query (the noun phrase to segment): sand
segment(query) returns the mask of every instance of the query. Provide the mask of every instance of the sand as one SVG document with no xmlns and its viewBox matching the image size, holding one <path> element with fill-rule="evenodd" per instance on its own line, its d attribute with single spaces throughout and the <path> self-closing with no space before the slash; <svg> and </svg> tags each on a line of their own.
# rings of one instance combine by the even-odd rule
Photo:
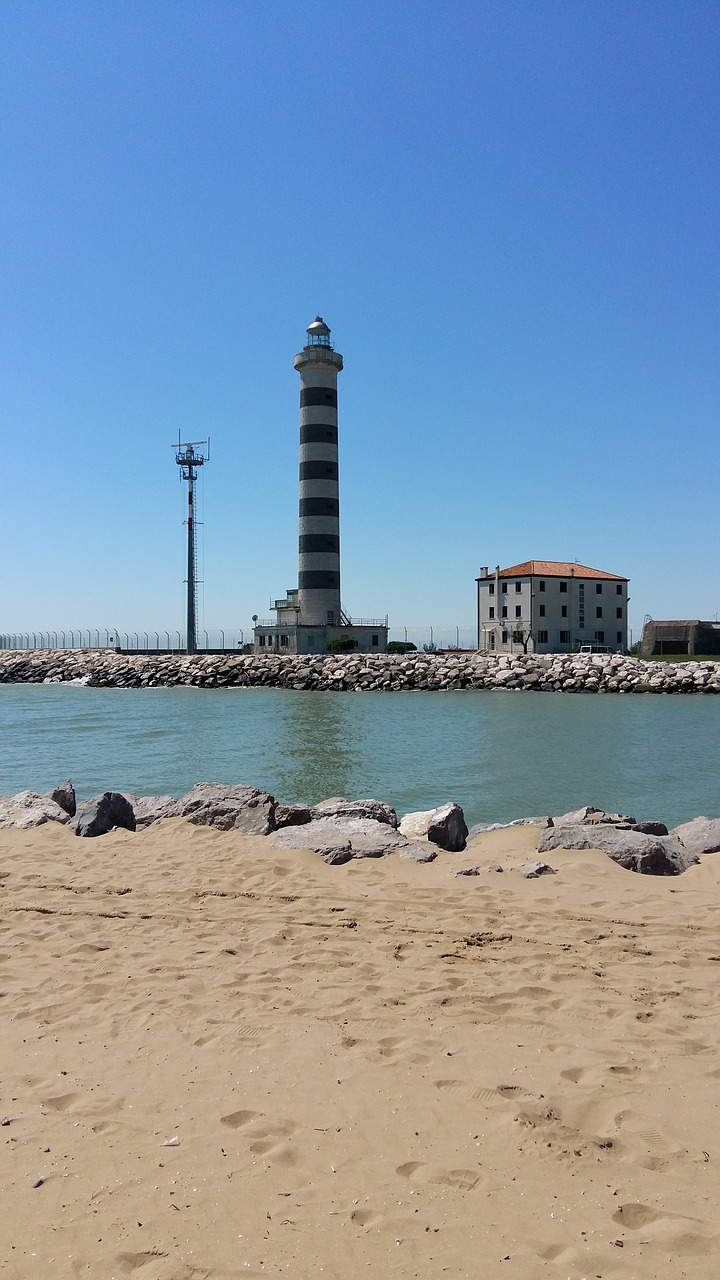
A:
<svg viewBox="0 0 720 1280">
<path fill-rule="evenodd" d="M 485 1277 L 502 1280 L 713 1276 L 720 1251 L 720 1029 L 714 985 L 720 976 L 720 854 L 674 880 L 628 874 L 598 852 L 553 854 L 557 875 L 529 881 L 510 871 L 456 879 L 460 865 L 521 861 L 533 852 L 537 832 L 518 828 L 479 836 L 469 850 L 421 867 L 393 857 L 329 868 L 313 853 L 271 850 L 264 839 L 214 832 L 173 819 L 145 832 L 82 840 L 52 823 L 30 832 L 0 830 L 0 1026 L 1 1274 L 10 1278 L 188 1280 L 210 1277 Z"/>
</svg>

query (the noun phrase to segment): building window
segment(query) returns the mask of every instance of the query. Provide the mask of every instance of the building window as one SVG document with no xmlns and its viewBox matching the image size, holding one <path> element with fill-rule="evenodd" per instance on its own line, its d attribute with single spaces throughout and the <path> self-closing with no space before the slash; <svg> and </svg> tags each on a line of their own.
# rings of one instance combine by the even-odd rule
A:
<svg viewBox="0 0 720 1280">
<path fill-rule="evenodd" d="M 503 582 L 502 585 L 502 592 L 503 594 L 507 594 L 508 586 L 507 582 Z"/>
<path fill-rule="evenodd" d="M 490 595 L 494 595 L 495 593 L 495 585 L 494 583 L 490 583 L 488 589 L 488 591 Z"/>
<path fill-rule="evenodd" d="M 494 606 L 490 606 L 488 611 L 488 615 L 490 619 L 494 619 L 495 615 L 495 611 Z"/>
<path fill-rule="evenodd" d="M 334 611 L 328 610 L 326 619 L 327 625 L 334 626 Z"/>
<path fill-rule="evenodd" d="M 508 642 L 508 634 L 507 630 L 503 630 L 502 633 L 502 643 L 505 644 Z"/>
<path fill-rule="evenodd" d="M 595 640 L 599 643 L 604 644 L 605 639 L 604 630 L 597 630 L 595 633 Z"/>
<path fill-rule="evenodd" d="M 597 583 L 595 584 L 596 590 L 596 594 L 602 594 L 602 585 L 601 583 Z"/>
<path fill-rule="evenodd" d="M 502 618 L 507 618 L 507 605 L 503 605 L 501 610 Z"/>
<path fill-rule="evenodd" d="M 620 630 L 616 634 L 616 642 L 621 645 L 623 641 L 623 634 Z"/>
<path fill-rule="evenodd" d="M 515 582 L 515 592 L 519 594 L 522 590 L 522 583 L 520 582 Z"/>
<path fill-rule="evenodd" d="M 546 612 L 546 608 L 544 604 L 539 605 L 539 616 L 541 617 L 545 617 Z"/>
<path fill-rule="evenodd" d="M 568 615 L 568 606 L 566 605 L 562 605 L 561 608 L 561 616 L 563 617 L 567 617 Z"/>
<path fill-rule="evenodd" d="M 559 588 L 561 593 L 567 593 L 568 587 L 566 582 L 560 581 Z"/>
<path fill-rule="evenodd" d="M 259 643 L 260 647 L 265 647 L 265 635 L 260 635 L 259 638 Z"/>
<path fill-rule="evenodd" d="M 622 619 L 623 615 L 623 611 L 622 607 L 617 607 L 616 611 L 616 615 L 617 619 Z"/>
<path fill-rule="evenodd" d="M 546 587 L 545 586 L 545 581 L 540 579 L 539 584 L 539 591 L 541 592 L 545 592 Z"/>
<path fill-rule="evenodd" d="M 597 605 L 596 610 L 596 618 L 598 619 L 602 618 L 603 614 L 602 607 Z"/>
<path fill-rule="evenodd" d="M 289 647 L 289 639 L 287 635 L 280 635 L 280 643 L 281 647 Z"/>
<path fill-rule="evenodd" d="M 517 605 L 515 608 L 515 618 L 522 618 L 522 605 Z"/>
<path fill-rule="evenodd" d="M 618 595 L 622 595 L 623 587 L 622 589 L 622 584 L 617 584 L 616 587 L 616 594 Z"/>
<path fill-rule="evenodd" d="M 537 634 L 538 643 L 547 644 L 548 640 L 548 634 L 547 630 L 540 630 Z"/>
<path fill-rule="evenodd" d="M 379 634 L 373 634 L 371 638 L 371 647 L 379 647 Z"/>
<path fill-rule="evenodd" d="M 567 630 L 561 630 L 559 634 L 560 643 L 569 643 L 570 639 L 570 632 Z"/>
</svg>

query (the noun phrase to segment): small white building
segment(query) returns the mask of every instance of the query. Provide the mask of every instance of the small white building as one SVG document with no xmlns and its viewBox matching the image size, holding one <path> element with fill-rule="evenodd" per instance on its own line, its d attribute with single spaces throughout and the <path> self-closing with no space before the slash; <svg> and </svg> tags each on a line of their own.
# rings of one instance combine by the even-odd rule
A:
<svg viewBox="0 0 720 1280">
<path fill-rule="evenodd" d="M 531 652 L 542 653 L 571 652 L 589 644 L 607 647 L 610 651 L 623 652 L 627 649 L 628 578 L 575 563 L 531 560 L 503 569 L 498 566 L 491 574 L 485 566 L 477 580 L 478 650 L 494 652 Z"/>
</svg>

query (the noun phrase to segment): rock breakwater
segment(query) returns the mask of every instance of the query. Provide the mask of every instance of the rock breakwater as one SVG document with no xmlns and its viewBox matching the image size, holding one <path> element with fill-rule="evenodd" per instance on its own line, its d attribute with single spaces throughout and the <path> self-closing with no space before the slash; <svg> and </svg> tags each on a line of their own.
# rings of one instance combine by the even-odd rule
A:
<svg viewBox="0 0 720 1280">
<path fill-rule="evenodd" d="M 720 663 L 701 661 L 657 663 L 622 655 L 498 655 L 475 652 L 443 654 L 308 655 L 204 654 L 131 654 L 102 650 L 17 650 L 0 652 L 0 683 L 79 683 L 99 687 L 157 687 L 192 686 L 211 688 L 263 686 L 300 690 L 373 691 L 492 689 L 601 693 L 720 693 Z"/>
</svg>

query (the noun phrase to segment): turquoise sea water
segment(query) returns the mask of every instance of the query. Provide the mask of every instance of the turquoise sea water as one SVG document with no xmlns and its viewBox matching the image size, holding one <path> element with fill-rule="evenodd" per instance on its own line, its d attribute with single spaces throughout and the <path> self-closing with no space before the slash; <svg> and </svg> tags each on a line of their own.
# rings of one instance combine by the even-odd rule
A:
<svg viewBox="0 0 720 1280">
<path fill-rule="evenodd" d="M 193 688 L 129 690 L 34 686 L 0 686 L 0 793 L 29 788 L 43 792 L 70 776 L 80 798 L 110 789 L 140 794 L 181 794 L 197 781 L 245 782 L 267 789 L 284 802 L 312 802 L 334 795 L 381 798 L 403 812 L 454 800 L 463 805 L 468 821 L 504 821 L 531 814 L 557 813 L 588 803 L 674 824 L 699 814 L 720 815 L 720 698 L 707 696 L 599 695 L 463 691 L 447 693 L 311 693 L 269 689 L 199 690 Z"/>
</svg>

